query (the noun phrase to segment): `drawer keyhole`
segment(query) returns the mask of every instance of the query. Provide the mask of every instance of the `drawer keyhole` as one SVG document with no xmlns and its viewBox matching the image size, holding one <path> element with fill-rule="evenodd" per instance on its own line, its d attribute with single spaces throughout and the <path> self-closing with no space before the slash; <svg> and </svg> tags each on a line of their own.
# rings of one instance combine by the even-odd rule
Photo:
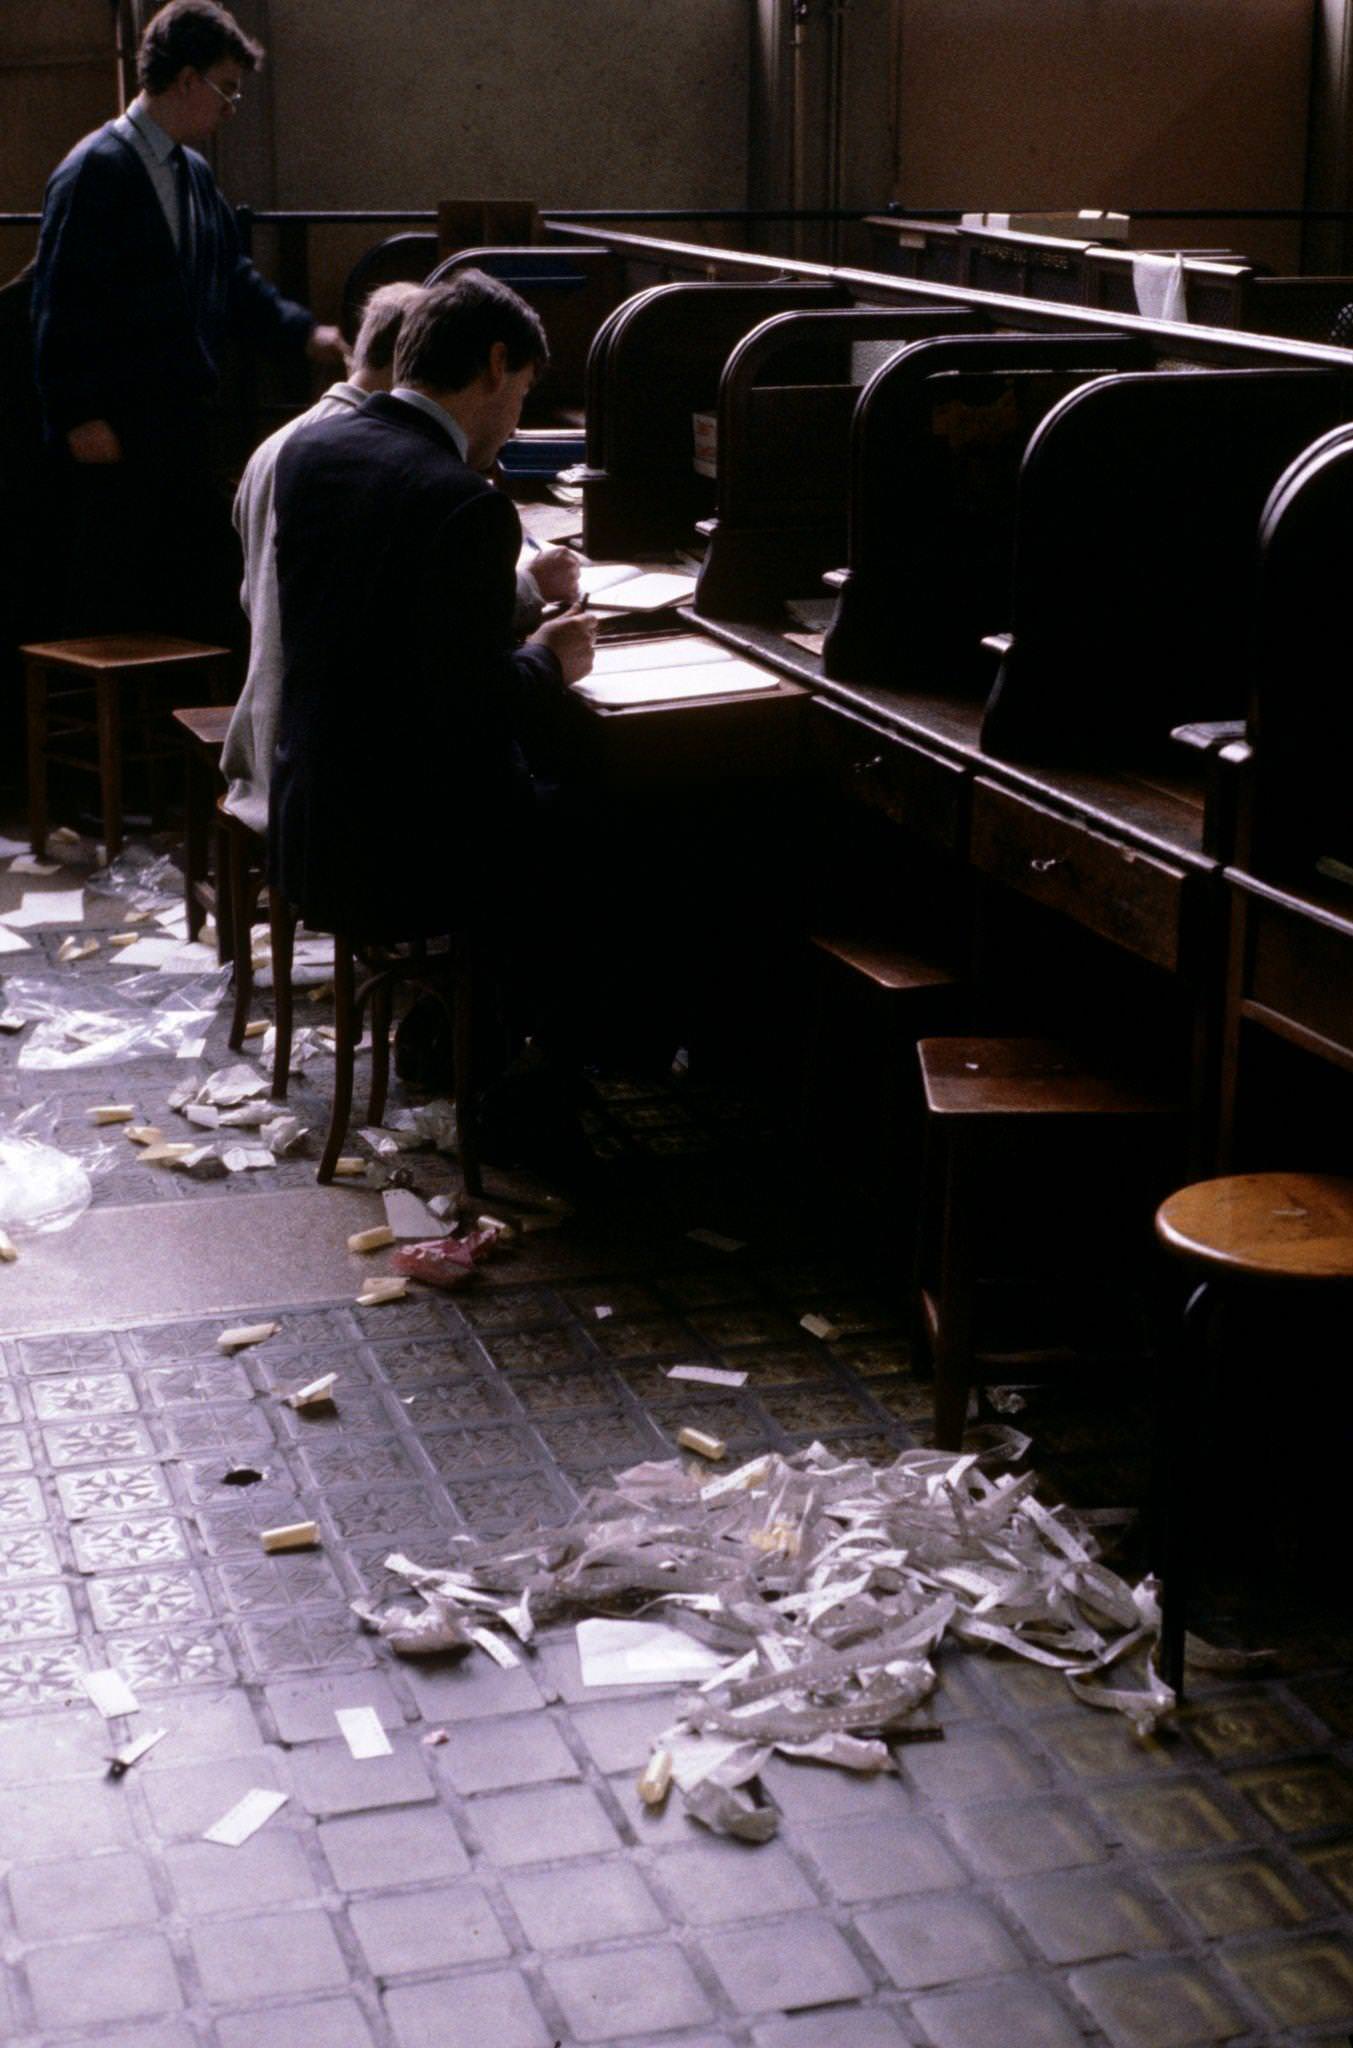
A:
<svg viewBox="0 0 1353 2048">
<path fill-rule="evenodd" d="M 1061 865 L 1060 859 L 1054 856 L 1030 858 L 1030 867 L 1033 872 L 1039 874 L 1047 874 Z"/>
</svg>

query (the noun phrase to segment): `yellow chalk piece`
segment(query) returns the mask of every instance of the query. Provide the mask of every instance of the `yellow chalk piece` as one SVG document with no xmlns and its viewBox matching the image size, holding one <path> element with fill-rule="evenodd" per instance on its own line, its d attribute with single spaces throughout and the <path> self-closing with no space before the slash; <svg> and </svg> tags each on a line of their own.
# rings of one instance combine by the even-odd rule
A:
<svg viewBox="0 0 1353 2048">
<path fill-rule="evenodd" d="M 684 1427 L 677 1432 L 676 1442 L 679 1446 L 711 1461 L 721 1461 L 727 1454 L 727 1446 L 725 1442 L 712 1435 L 692 1427 Z"/>
<path fill-rule="evenodd" d="M 80 833 L 67 826 L 62 825 L 52 829 L 48 835 L 50 840 L 57 843 L 67 845 L 75 845 L 80 843 Z"/>
<path fill-rule="evenodd" d="M 90 1121 L 96 1125 L 126 1124 L 131 1122 L 135 1115 L 135 1106 L 131 1104 L 110 1104 L 90 1106 L 87 1113 Z"/>
<path fill-rule="evenodd" d="M 356 1298 L 357 1305 L 366 1306 L 382 1305 L 403 1299 L 407 1293 L 408 1282 L 405 1276 L 388 1276 L 367 1281 L 363 1291 Z"/>
<path fill-rule="evenodd" d="M 327 982 L 308 991 L 307 1000 L 313 1004 L 321 1002 L 332 996 L 334 991 L 332 982 Z"/>
<path fill-rule="evenodd" d="M 138 934 L 134 931 L 122 931 L 110 935 L 107 942 L 111 948 L 121 949 L 137 942 Z"/>
<path fill-rule="evenodd" d="M 330 1372 L 303 1386 L 286 1397 L 289 1405 L 295 1410 L 300 1410 L 313 1406 L 334 1406 L 333 1390 L 337 1379 L 336 1372 Z"/>
<path fill-rule="evenodd" d="M 160 1143 L 163 1135 L 161 1128 L 153 1125 L 128 1124 L 124 1130 L 124 1136 L 132 1143 L 141 1146 L 154 1146 Z"/>
<path fill-rule="evenodd" d="M 510 1243 L 516 1238 L 517 1232 L 513 1224 L 490 1214 L 480 1214 L 475 1219 L 478 1227 L 494 1230 L 503 1242 Z"/>
<path fill-rule="evenodd" d="M 82 942 L 72 935 L 63 940 L 55 956 L 58 963 L 67 964 L 77 962 L 89 957 L 99 949 L 98 941 L 92 938 Z"/>
<path fill-rule="evenodd" d="M 229 1352 L 262 1342 L 276 1334 L 280 1326 L 275 1320 L 247 1326 L 235 1326 L 220 1334 L 216 1340 L 218 1349 Z"/>
<path fill-rule="evenodd" d="M 128 925 L 141 925 L 147 923 L 151 918 L 153 914 L 151 910 L 147 908 L 130 910 L 125 913 L 125 920 Z"/>
<path fill-rule="evenodd" d="M 267 1019 L 254 1019 L 246 1024 L 243 1035 L 245 1039 L 257 1038 L 265 1035 L 268 1029 Z"/>
<path fill-rule="evenodd" d="M 664 1803 L 671 1783 L 673 1771 L 673 1759 L 671 1753 L 663 1748 L 654 1752 L 638 1782 L 637 1788 L 640 1799 L 647 1807 L 658 1808 Z"/>
<path fill-rule="evenodd" d="M 799 1319 L 801 1328 L 823 1341 L 836 1341 L 840 1335 L 840 1330 L 825 1317 L 809 1312 Z"/>
<path fill-rule="evenodd" d="M 764 1529 L 752 1531 L 747 1539 L 755 1549 L 764 1553 L 798 1556 L 801 1545 L 799 1531 L 790 1524 L 783 1521 L 776 1521 Z"/>
<path fill-rule="evenodd" d="M 18 1259 L 18 1249 L 6 1232 L 0 1229 L 0 1262 L 11 1263 Z"/>
<path fill-rule="evenodd" d="M 313 1520 L 294 1524 L 275 1527 L 261 1532 L 260 1539 L 263 1550 L 268 1553 L 283 1552 L 317 1546 L 319 1539 L 318 1525 Z"/>
<path fill-rule="evenodd" d="M 354 1253 L 365 1253 L 386 1247 L 394 1242 L 394 1232 L 388 1224 L 381 1224 L 350 1234 L 347 1239 L 347 1248 Z"/>
<path fill-rule="evenodd" d="M 196 1148 L 192 1144 L 185 1142 L 155 1142 L 141 1152 L 141 1163 L 158 1166 L 173 1166 L 178 1164 Z"/>
<path fill-rule="evenodd" d="M 366 1162 L 360 1156 L 344 1155 L 337 1160 L 334 1167 L 334 1177 L 364 1177 L 366 1169 Z"/>
</svg>

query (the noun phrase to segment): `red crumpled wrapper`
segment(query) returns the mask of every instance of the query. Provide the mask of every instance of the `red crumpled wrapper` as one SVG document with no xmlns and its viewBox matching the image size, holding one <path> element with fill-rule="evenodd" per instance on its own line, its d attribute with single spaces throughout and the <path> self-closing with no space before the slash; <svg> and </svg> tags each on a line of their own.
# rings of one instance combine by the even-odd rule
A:
<svg viewBox="0 0 1353 2048">
<path fill-rule="evenodd" d="M 392 1255 L 391 1269 L 427 1284 L 445 1288 L 456 1287 L 464 1282 L 487 1255 L 500 1233 L 491 1227 L 482 1227 L 460 1235 L 419 1242 L 401 1248 Z"/>
</svg>

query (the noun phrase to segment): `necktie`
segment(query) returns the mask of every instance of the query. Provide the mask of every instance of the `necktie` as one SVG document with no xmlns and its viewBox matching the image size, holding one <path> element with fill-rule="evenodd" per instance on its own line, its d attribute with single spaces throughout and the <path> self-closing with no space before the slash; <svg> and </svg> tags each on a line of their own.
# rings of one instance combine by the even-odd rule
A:
<svg viewBox="0 0 1353 2048">
<path fill-rule="evenodd" d="M 179 259 L 184 270 L 191 276 L 194 266 L 194 217 L 190 174 L 185 154 L 180 144 L 175 146 L 168 155 L 174 173 L 177 207 L 177 239 Z"/>
</svg>

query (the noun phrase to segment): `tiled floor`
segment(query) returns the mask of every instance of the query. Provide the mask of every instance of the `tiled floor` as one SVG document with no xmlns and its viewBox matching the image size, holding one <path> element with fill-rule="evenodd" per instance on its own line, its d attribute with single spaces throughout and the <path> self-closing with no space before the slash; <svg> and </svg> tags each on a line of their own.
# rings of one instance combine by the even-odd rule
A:
<svg viewBox="0 0 1353 2048">
<path fill-rule="evenodd" d="M 928 1390 L 909 1374 L 894 1303 L 846 1260 L 796 1257 L 779 1231 L 784 1205 L 729 1141 L 722 1097 L 613 1083 L 597 1093 L 598 1145 L 621 1155 L 616 1188 L 557 1237 L 534 1239 L 461 1294 L 358 1309 L 341 1244 L 361 1195 L 313 1191 L 306 1161 L 203 1190 L 124 1160 L 99 1186 L 97 1210 L 58 1244 L 72 1297 L 0 1322 L 0 1582 L 0 2039 L 33 2048 L 532 2048 L 600 2042 L 671 2048 L 1183 2048 L 1198 2041 L 1346 2043 L 1353 2035 L 1353 1650 L 1346 1630 L 1292 1619 L 1278 1675 L 1199 1684 L 1178 1730 L 1144 1745 L 1036 1666 L 959 1653 L 942 1663 L 942 1742 L 899 1747 L 897 1775 L 874 1781 L 780 1760 L 765 1775 L 783 1824 L 773 1844 L 745 1848 L 638 1803 L 634 1780 L 671 1697 L 585 1691 L 566 1630 L 521 1669 L 397 1661 L 357 1628 L 347 1603 L 397 1591 L 381 1560 L 394 1548 L 436 1562 L 455 1530 L 496 1531 L 566 1515 L 587 1486 L 634 1459 L 668 1454 L 681 1422 L 704 1422 L 741 1449 L 828 1441 L 882 1459 L 924 1428 Z M 1102 1505 L 1108 1475 L 1136 1484 L 1141 1414 L 1033 1398 L 1025 1417 L 1081 1505 Z M 119 1782 L 104 1773 L 121 1730 L 79 1702 L 78 1673 L 112 1664 L 168 1737 Z M 118 1096 L 151 1115 L 188 1068 L 140 1063 L 88 1072 L 62 1094 L 71 1131 L 89 1101 Z M 288 1805 L 241 1850 L 204 1843 L 201 1831 L 254 1786 L 287 1791 Z M 335 1705 L 374 1706 L 394 1753 L 356 1764 L 337 1735 Z M 683 1399 L 665 1374 L 679 1359 L 737 1364 L 746 1390 Z M 340 1373 L 337 1412 L 302 1419 L 277 1396 L 322 1369 Z M 277 1337 L 226 1360 L 214 1339 L 240 1308 L 278 1317 Z M 316 1553 L 264 1557 L 259 1527 L 313 1516 L 322 1532 Z M 194 1299 L 186 1216 L 225 1246 L 202 1266 L 235 1289 Z M 6 1040 L 0 1105 L 51 1091 L 49 1079 L 18 1074 Z M 743 1253 L 704 1252 L 684 1235 L 693 1222 L 746 1236 Z M 824 1345 L 797 1325 L 805 1309 L 829 1315 L 843 1335 Z M 238 1463 L 262 1475 L 247 1488 L 222 1483 Z M 95 989 L 105 964 L 63 971 Z M 99 1322 L 97 1283 L 121 1311 Z M 46 1246 L 0 1281 L 37 1271 Z"/>
</svg>

